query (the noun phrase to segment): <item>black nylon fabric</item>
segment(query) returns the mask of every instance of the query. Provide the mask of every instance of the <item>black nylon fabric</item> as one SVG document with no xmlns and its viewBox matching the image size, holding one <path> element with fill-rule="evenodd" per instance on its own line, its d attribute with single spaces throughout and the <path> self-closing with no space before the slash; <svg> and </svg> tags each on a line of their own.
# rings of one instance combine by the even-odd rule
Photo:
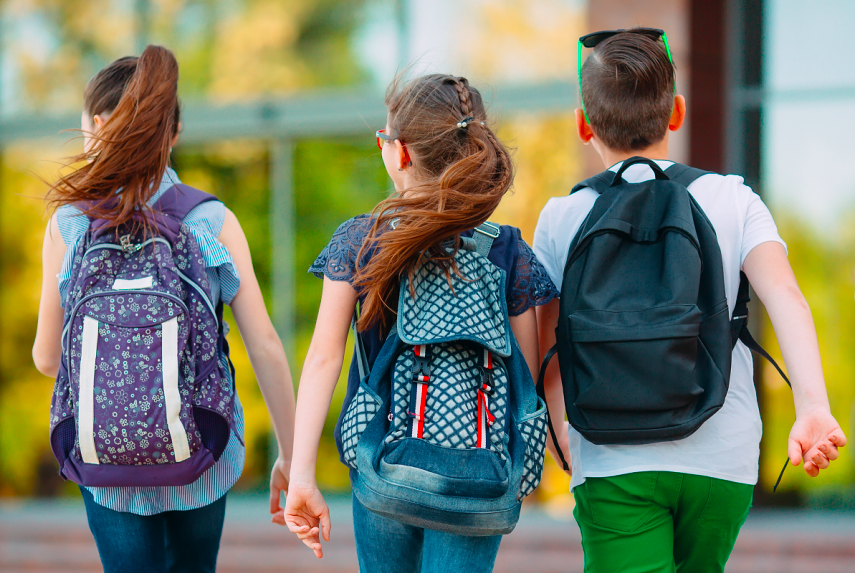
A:
<svg viewBox="0 0 855 573">
<path fill-rule="evenodd" d="M 569 422 L 588 440 L 596 444 L 639 444 L 682 439 L 692 434 L 723 405 L 729 385 L 732 354 L 730 322 L 725 291 L 721 254 L 713 227 L 685 186 L 704 172 L 676 164 L 664 172 L 655 163 L 642 157 L 626 160 L 617 175 L 607 171 L 576 186 L 573 192 L 588 186 L 601 194 L 572 242 L 564 272 L 557 337 L 558 355 Z M 658 178 L 637 184 L 625 183 L 620 175 L 624 169 L 636 163 L 649 164 Z"/>
</svg>

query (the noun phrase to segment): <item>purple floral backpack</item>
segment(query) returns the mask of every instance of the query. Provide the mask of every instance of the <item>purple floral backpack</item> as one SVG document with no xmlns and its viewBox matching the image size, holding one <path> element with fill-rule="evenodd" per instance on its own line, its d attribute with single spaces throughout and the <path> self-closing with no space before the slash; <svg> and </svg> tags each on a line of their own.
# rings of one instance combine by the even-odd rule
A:
<svg viewBox="0 0 855 573">
<path fill-rule="evenodd" d="M 179 183 L 167 190 L 153 206 L 149 231 L 129 232 L 129 228 L 108 228 L 104 220 L 93 220 L 74 258 L 65 310 L 61 362 L 55 386 L 51 414 L 51 448 L 60 465 L 60 475 L 84 486 L 174 486 L 192 483 L 218 460 L 227 445 L 232 427 L 235 390 L 224 368 L 231 368 L 222 320 L 222 302 L 214 307 L 201 249 L 182 219 L 195 207 L 216 197 Z"/>
</svg>

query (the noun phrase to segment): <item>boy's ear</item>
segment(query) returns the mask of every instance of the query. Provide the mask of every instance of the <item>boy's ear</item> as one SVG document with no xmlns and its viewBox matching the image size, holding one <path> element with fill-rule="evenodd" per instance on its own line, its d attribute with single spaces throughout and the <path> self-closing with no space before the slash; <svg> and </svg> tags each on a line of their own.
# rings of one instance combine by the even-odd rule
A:
<svg viewBox="0 0 855 573">
<path fill-rule="evenodd" d="M 585 113 L 581 108 L 575 109 L 575 114 L 577 133 L 580 139 L 583 143 L 588 144 L 594 135 L 592 130 L 585 117 Z"/>
<path fill-rule="evenodd" d="M 668 128 L 671 131 L 678 131 L 682 126 L 684 122 L 686 114 L 686 104 L 684 96 L 680 95 L 676 95 L 674 98 L 674 104 Z"/>
</svg>

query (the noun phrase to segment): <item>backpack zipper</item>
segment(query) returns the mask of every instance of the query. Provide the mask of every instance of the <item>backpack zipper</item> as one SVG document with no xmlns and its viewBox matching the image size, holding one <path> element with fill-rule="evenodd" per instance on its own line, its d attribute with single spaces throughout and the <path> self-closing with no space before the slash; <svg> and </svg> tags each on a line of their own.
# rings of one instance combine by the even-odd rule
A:
<svg viewBox="0 0 855 573">
<path fill-rule="evenodd" d="M 95 245 L 88 248 L 84 253 L 83 258 L 84 258 L 92 251 L 100 249 L 110 249 L 122 251 L 127 251 L 122 246 L 109 243 L 105 243 L 103 244 Z M 168 246 L 171 250 L 172 246 L 169 242 L 162 238 L 158 237 L 154 237 L 145 241 L 141 244 L 134 247 L 135 252 L 154 242 L 161 242 Z"/>
<path fill-rule="evenodd" d="M 203 298 L 213 317 L 218 329 L 219 325 L 218 317 L 211 300 L 200 286 L 186 275 L 176 268 L 176 272 L 182 279 L 193 287 Z M 83 259 L 92 251 L 100 249 L 109 249 L 123 251 L 127 250 L 121 246 L 107 243 L 106 244 L 96 245 L 91 247 L 84 252 Z M 164 239 L 159 237 L 155 237 L 147 240 L 136 247 L 134 252 L 139 251 L 147 245 L 156 242 L 161 242 L 167 245 L 172 251 L 172 245 Z M 132 291 L 123 291 L 127 293 Z"/>
<path fill-rule="evenodd" d="M 219 323 L 217 314 L 210 299 L 201 287 L 194 281 L 182 272 L 176 267 L 176 271 L 180 278 L 181 278 L 198 292 L 202 297 L 213 316 L 218 329 L 219 329 Z"/>
<path fill-rule="evenodd" d="M 104 291 L 90 294 L 82 298 L 74 307 L 70 315 L 68 325 L 72 323 L 80 307 L 83 303 L 96 297 L 117 296 L 121 296 L 125 294 L 136 294 L 156 296 L 161 296 L 170 299 L 179 304 L 185 313 L 189 315 L 189 310 L 184 302 L 180 299 L 170 294 L 156 291 L 136 290 L 126 290 L 124 291 Z M 70 328 L 66 336 L 65 349 L 66 356 L 70 356 Z"/>
</svg>

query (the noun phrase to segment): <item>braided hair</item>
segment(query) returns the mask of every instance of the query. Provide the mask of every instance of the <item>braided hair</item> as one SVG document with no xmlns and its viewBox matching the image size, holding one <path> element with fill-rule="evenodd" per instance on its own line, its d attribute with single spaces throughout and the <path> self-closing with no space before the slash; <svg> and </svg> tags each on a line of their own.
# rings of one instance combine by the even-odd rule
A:
<svg viewBox="0 0 855 573">
<path fill-rule="evenodd" d="M 460 111 L 465 116 L 471 116 L 472 111 L 469 99 L 469 88 L 468 79 L 461 77 L 451 77 L 448 81 L 453 84 L 458 94 L 460 105 Z"/>
<path fill-rule="evenodd" d="M 481 94 L 463 77 L 431 73 L 404 83 L 399 77 L 388 89 L 386 100 L 390 133 L 406 144 L 411 156 L 414 186 L 396 192 L 375 207 L 373 223 L 357 260 L 370 249 L 374 253 L 366 265 L 357 269 L 354 284 L 365 296 L 358 325 L 360 331 L 379 324 L 383 330 L 390 325 L 394 317 L 400 277 L 405 272 L 411 279 L 417 268 L 428 260 L 436 261 L 449 277 L 451 272 L 460 274 L 454 263 L 454 256 L 460 245 L 460 234 L 481 224 L 489 218 L 513 183 L 513 167 L 509 151 L 490 128 Z"/>
</svg>

